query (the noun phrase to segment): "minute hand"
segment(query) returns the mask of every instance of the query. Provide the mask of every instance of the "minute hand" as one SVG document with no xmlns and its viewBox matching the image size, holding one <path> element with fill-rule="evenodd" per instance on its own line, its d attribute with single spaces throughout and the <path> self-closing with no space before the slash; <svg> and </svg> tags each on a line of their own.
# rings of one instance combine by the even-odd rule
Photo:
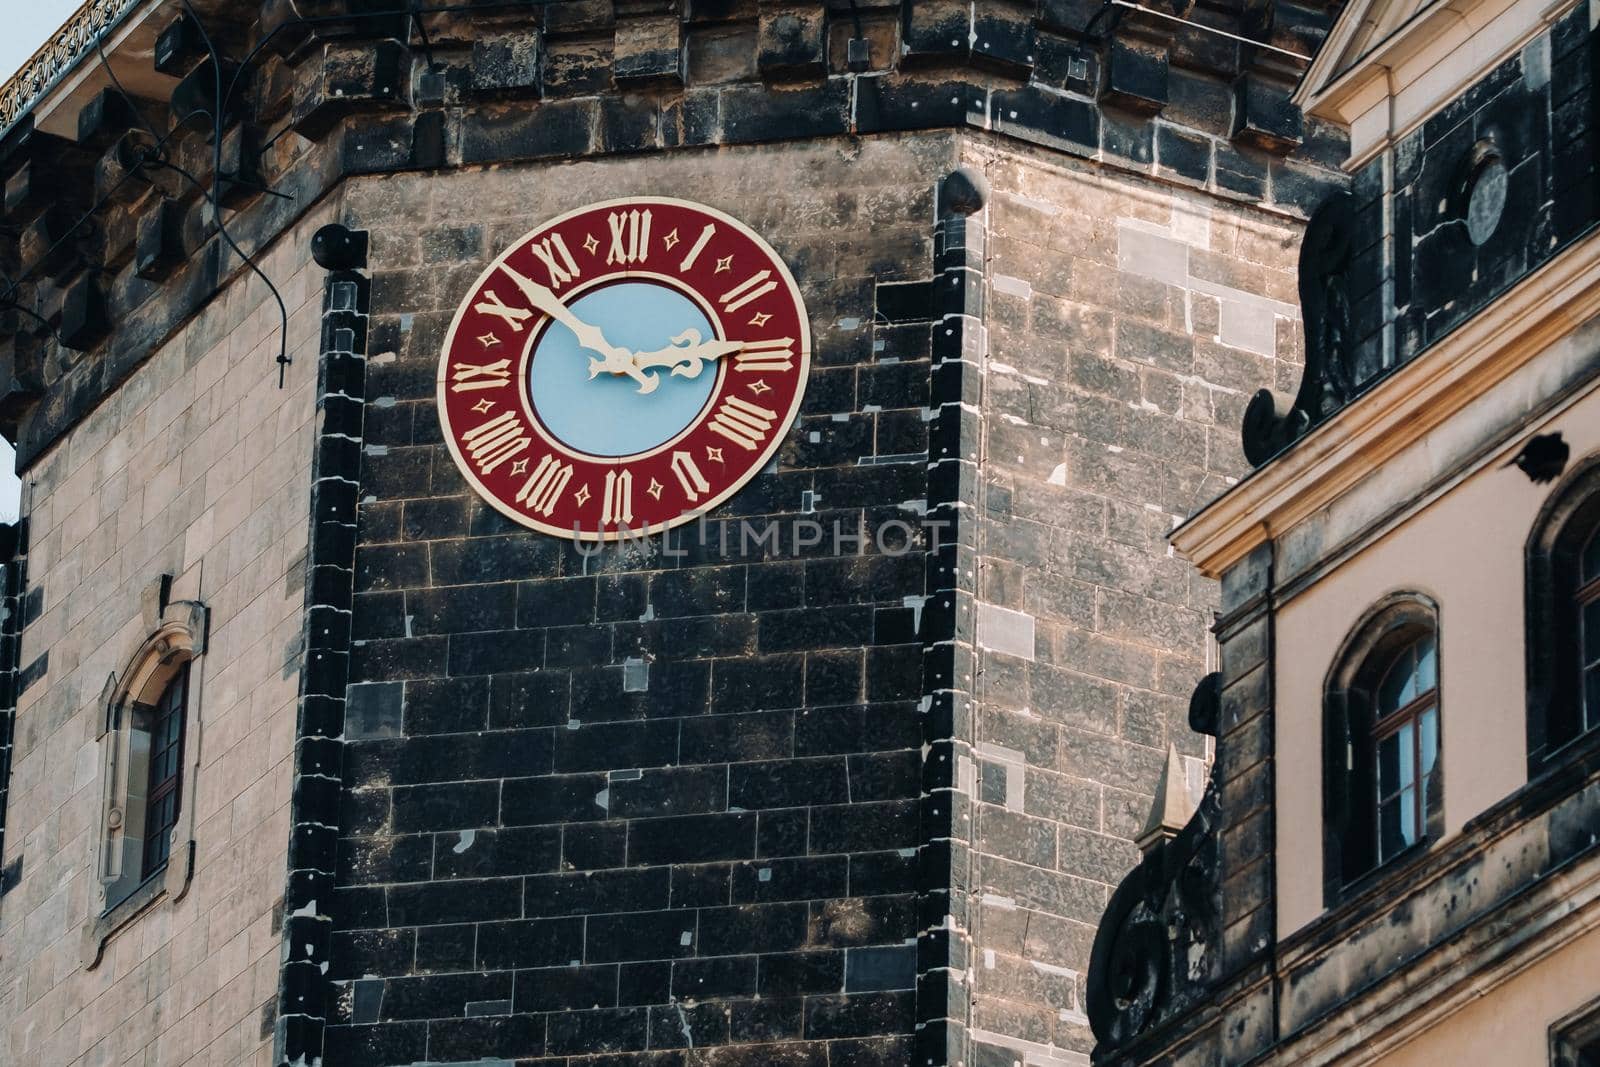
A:
<svg viewBox="0 0 1600 1067">
<path fill-rule="evenodd" d="M 582 347 L 600 354 L 603 360 L 591 360 L 591 379 L 603 370 L 612 373 L 626 373 L 638 383 L 640 393 L 651 393 L 659 384 L 655 377 L 646 375 L 634 365 L 630 353 L 607 342 L 600 328 L 579 319 L 551 290 L 516 271 L 507 264 L 502 263 L 501 268 L 513 281 L 533 307 L 549 316 L 572 332 Z"/>
</svg>

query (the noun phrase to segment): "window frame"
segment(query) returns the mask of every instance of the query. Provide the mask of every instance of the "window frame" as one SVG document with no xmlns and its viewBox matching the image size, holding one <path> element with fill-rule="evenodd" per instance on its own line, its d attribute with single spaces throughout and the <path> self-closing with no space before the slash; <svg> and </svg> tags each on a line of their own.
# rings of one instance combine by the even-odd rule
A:
<svg viewBox="0 0 1600 1067">
<path fill-rule="evenodd" d="M 1344 639 L 1328 670 L 1323 687 L 1323 805 L 1322 812 L 1324 905 L 1333 907 L 1424 850 L 1443 834 L 1444 744 L 1442 632 L 1438 604 L 1433 598 L 1416 590 L 1391 593 L 1369 608 Z M 1424 783 L 1419 762 L 1414 766 L 1418 820 L 1416 840 L 1384 857 L 1381 852 L 1378 742 L 1410 721 L 1420 730 L 1421 717 L 1431 706 L 1436 716 L 1437 732 L 1434 768 Z M 1383 716 L 1378 709 L 1378 689 L 1403 653 L 1429 634 L 1434 646 L 1434 685 L 1430 691 Z"/>
<path fill-rule="evenodd" d="M 1600 1001 L 1593 1001 L 1584 1007 L 1552 1024 L 1549 1029 L 1549 1061 L 1552 1067 L 1593 1067 L 1600 1064 Z"/>
<path fill-rule="evenodd" d="M 1374 799 L 1376 867 L 1382 867 L 1424 839 L 1428 816 L 1432 809 L 1427 800 L 1427 794 L 1439 769 L 1438 722 L 1440 711 L 1438 673 L 1435 667 L 1433 686 L 1390 711 L 1383 711 L 1380 700 L 1374 711 L 1371 736 L 1377 778 Z M 1411 752 L 1413 774 L 1409 784 L 1402 784 L 1390 794 L 1383 793 L 1381 749 L 1384 741 L 1402 732 L 1406 726 L 1412 727 Z M 1411 788 L 1410 821 L 1417 839 L 1403 846 L 1387 857 L 1383 855 L 1382 823 L 1384 807 L 1390 800 L 1402 797 L 1407 788 Z M 1433 652 L 1437 664 L 1437 632 L 1430 631 L 1401 646 L 1387 657 L 1389 666 L 1379 674 L 1376 688 L 1380 694 L 1390 675 L 1402 666 L 1401 657 L 1409 654 L 1424 641 L 1434 645 Z M 1430 710 L 1435 714 L 1435 747 L 1433 768 L 1423 772 L 1423 719 Z M 1420 666 L 1420 659 L 1412 659 L 1411 671 L 1414 675 Z"/>
<path fill-rule="evenodd" d="M 141 914 L 164 900 L 180 900 L 192 883 L 194 850 L 194 812 L 204 654 L 208 632 L 208 609 L 198 601 L 168 601 L 171 579 L 164 575 L 143 597 L 147 634 L 126 660 L 124 669 L 108 678 L 99 701 L 104 713 L 97 739 L 100 748 L 101 814 L 89 850 L 95 902 L 81 932 L 80 959 L 87 970 L 99 965 L 109 940 Z M 168 856 L 147 870 L 147 822 L 151 798 L 151 764 L 146 740 L 153 716 L 174 684 L 183 685 L 174 779 L 165 795 L 173 797 L 173 823 L 166 831 Z"/>
<path fill-rule="evenodd" d="M 169 680 L 154 711 L 149 735 L 153 746 L 147 761 L 148 774 L 144 802 L 145 808 L 140 877 L 144 881 L 165 870 L 171 858 L 170 836 L 182 813 L 183 761 L 188 699 L 190 660 L 184 660 Z M 152 829 L 154 814 L 168 798 L 172 799 L 174 809 L 170 817 L 162 817 L 158 828 Z M 176 735 L 169 745 L 160 740 L 172 721 L 176 719 Z M 157 779 L 167 753 L 173 753 L 171 772 Z M 152 859 L 152 847 L 164 843 L 159 858 Z M 175 691 L 177 695 L 174 706 L 169 706 L 169 699 Z"/>
<path fill-rule="evenodd" d="M 1588 538 L 1576 550 L 1578 563 L 1577 580 L 1578 586 L 1573 595 L 1578 621 L 1578 676 L 1576 680 L 1579 728 L 1578 738 L 1600 728 L 1600 702 L 1590 708 L 1588 683 L 1591 672 L 1600 674 L 1600 654 L 1594 661 L 1586 662 L 1588 635 L 1585 631 L 1587 609 L 1600 601 L 1600 564 L 1592 576 L 1584 572 L 1584 561 L 1592 547 L 1600 546 L 1600 522 L 1595 522 L 1590 530 Z"/>
<path fill-rule="evenodd" d="M 1581 552 L 1600 532 L 1600 452 L 1581 460 L 1553 489 L 1532 526 L 1525 548 L 1526 741 L 1528 777 L 1532 780 L 1564 764 L 1570 756 L 1600 744 L 1600 717 L 1585 708 L 1580 595 L 1588 593 L 1600 598 L 1600 586 L 1581 580 Z"/>
</svg>

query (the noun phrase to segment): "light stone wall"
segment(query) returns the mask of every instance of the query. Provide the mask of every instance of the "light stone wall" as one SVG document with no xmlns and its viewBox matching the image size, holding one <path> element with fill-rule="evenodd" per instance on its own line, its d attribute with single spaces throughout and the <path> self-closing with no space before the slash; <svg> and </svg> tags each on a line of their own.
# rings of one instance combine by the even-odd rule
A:
<svg viewBox="0 0 1600 1067">
<path fill-rule="evenodd" d="M 1194 800 L 1205 780 L 1209 740 L 1187 727 L 1188 698 L 1211 664 L 1206 643 L 1218 592 L 1171 553 L 1165 535 L 1247 471 L 1239 439 L 1244 405 L 1260 387 L 1293 393 L 1302 363 L 1296 268 L 1303 220 L 1290 213 L 1116 170 L 974 140 L 966 145 L 966 162 L 988 176 L 982 508 L 978 517 L 975 852 L 973 1031 L 980 1044 L 998 1045 L 1030 1064 L 1086 1064 L 1093 1041 L 1084 1012 L 1083 980 L 1094 934 L 1112 890 L 1140 858 L 1132 840 L 1147 819 L 1169 745 L 1177 746 Z"/>
<path fill-rule="evenodd" d="M 277 982 L 299 664 L 322 271 L 309 259 L 308 242 L 325 208 L 279 239 L 263 264 L 290 309 L 290 356 L 285 388 L 278 388 L 276 305 L 259 279 L 239 277 L 24 475 L 24 513 L 32 526 L 28 587 L 43 591 L 43 611 L 21 635 L 24 668 L 48 650 L 48 668 L 19 698 L 15 760 L 3 863 L 22 858 L 20 882 L 0 899 L 0 1063 L 58 1066 L 269 1064 Z M 91 857 L 103 795 L 97 734 L 102 689 L 146 637 L 140 594 L 164 572 L 174 575 L 173 599 L 201 599 L 210 610 L 210 640 L 193 682 L 185 765 L 200 759 L 194 796 L 195 873 L 185 896 L 163 898 L 112 935 L 99 966 L 86 968 L 82 932 L 99 895 Z"/>
</svg>

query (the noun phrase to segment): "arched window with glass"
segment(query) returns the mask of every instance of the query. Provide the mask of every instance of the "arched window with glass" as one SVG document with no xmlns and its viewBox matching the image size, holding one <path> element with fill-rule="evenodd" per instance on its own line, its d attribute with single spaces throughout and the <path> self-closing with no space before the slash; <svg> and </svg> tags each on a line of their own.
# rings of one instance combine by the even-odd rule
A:
<svg viewBox="0 0 1600 1067">
<path fill-rule="evenodd" d="M 1442 730 L 1440 689 L 1438 607 L 1419 593 L 1398 593 L 1384 599 L 1354 628 L 1330 669 L 1324 692 L 1324 882 L 1326 903 L 1335 904 L 1368 874 L 1443 833 L 1443 775 L 1440 761 Z"/>
<path fill-rule="evenodd" d="M 1529 776 L 1533 777 L 1563 761 L 1562 756 L 1578 742 L 1600 735 L 1600 454 L 1584 459 L 1551 494 L 1530 534 L 1526 555 L 1527 636 L 1527 727 Z"/>
</svg>

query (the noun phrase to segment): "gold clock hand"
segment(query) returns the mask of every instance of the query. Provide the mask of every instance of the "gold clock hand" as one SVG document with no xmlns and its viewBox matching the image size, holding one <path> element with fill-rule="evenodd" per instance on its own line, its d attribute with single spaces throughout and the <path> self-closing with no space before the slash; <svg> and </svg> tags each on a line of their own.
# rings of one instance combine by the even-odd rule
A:
<svg viewBox="0 0 1600 1067">
<path fill-rule="evenodd" d="M 718 340 L 702 341 L 699 331 L 692 328 L 672 338 L 668 346 L 657 350 L 633 353 L 634 365 L 642 370 L 660 367 L 670 368 L 669 373 L 690 378 L 698 377 L 707 363 L 738 352 L 743 348 L 743 342 Z"/>
<path fill-rule="evenodd" d="M 500 267 L 513 281 L 533 307 L 549 316 L 572 332 L 582 347 L 601 354 L 602 360 L 590 359 L 590 378 L 594 379 L 602 370 L 614 374 L 627 374 L 640 384 L 639 392 L 647 394 L 655 390 L 659 383 L 657 378 L 647 375 L 634 365 L 632 354 L 607 342 L 600 328 L 579 318 L 548 288 L 523 275 L 503 262 Z"/>
</svg>

